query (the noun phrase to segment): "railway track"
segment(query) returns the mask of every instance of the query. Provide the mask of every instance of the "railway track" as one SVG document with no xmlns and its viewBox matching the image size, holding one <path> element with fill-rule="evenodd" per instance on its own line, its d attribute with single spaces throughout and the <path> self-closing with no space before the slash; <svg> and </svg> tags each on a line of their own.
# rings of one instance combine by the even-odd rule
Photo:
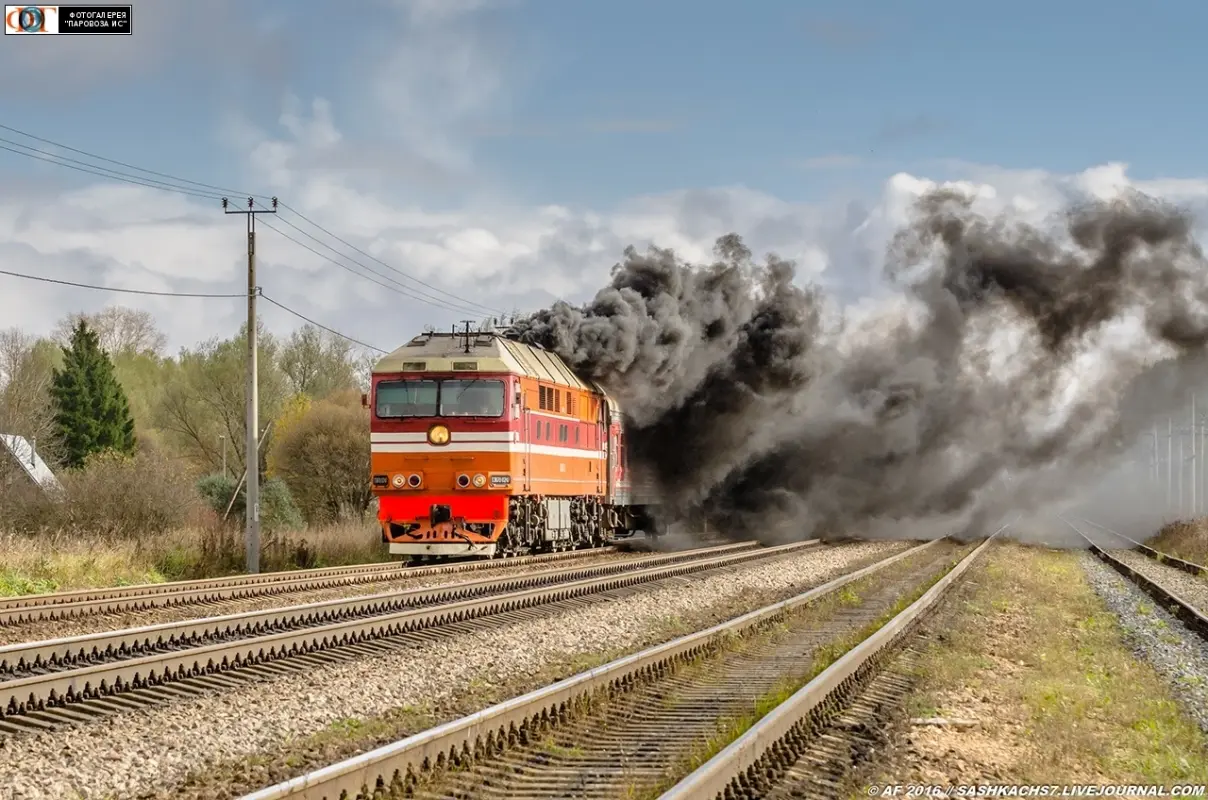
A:
<svg viewBox="0 0 1208 800">
<path fill-rule="evenodd" d="M 53 621 L 85 616 L 188 605 L 205 605 L 216 607 L 233 600 L 352 586 L 395 579 L 460 574 L 517 566 L 552 563 L 618 552 L 616 546 L 594 549 L 424 567 L 409 566 L 398 562 L 391 562 L 224 577 L 220 578 L 139 585 L 0 598 L 0 626 L 11 626 L 46 620 Z"/>
<path fill-rule="evenodd" d="M 1181 570 L 1193 576 L 1202 577 L 1208 577 L 1208 567 L 1194 563 L 1160 551 L 1119 532 L 1088 519 L 1080 518 L 1079 522 L 1093 527 L 1126 543 L 1126 548 L 1140 553 L 1153 560 Z M 1084 538 L 1090 538 L 1083 533 Z"/>
<path fill-rule="evenodd" d="M 754 545 L 731 545 L 676 554 L 644 557 L 602 565 L 576 566 L 444 584 L 433 587 L 385 592 L 379 594 L 124 629 L 47 640 L 0 646 L 0 681 L 62 671 L 76 666 L 136 658 L 144 655 L 257 636 L 266 633 L 307 628 L 343 620 L 363 618 L 577 580 L 617 574 L 704 557 L 754 549 Z"/>
<path fill-rule="evenodd" d="M 1067 519 L 1062 520 L 1087 541 L 1091 553 L 1138 586 L 1157 603 L 1202 637 L 1208 640 L 1208 582 L 1200 586 L 1200 576 L 1208 577 L 1208 568 L 1163 553 L 1115 531 L 1087 520 L 1078 520 L 1129 544 L 1123 550 L 1139 552 L 1174 572 L 1164 577 L 1155 577 L 1155 569 L 1146 569 L 1108 551 L 1118 548 L 1105 548 L 1082 527 Z M 1197 577 L 1190 583 L 1184 583 L 1181 571 Z M 1182 591 L 1170 585 L 1177 581 L 1184 585 Z"/>
<path fill-rule="evenodd" d="M 707 798 L 721 779 L 715 758 L 708 761 L 711 779 L 702 785 L 692 766 L 709 755 L 699 748 L 723 744 L 759 714 L 761 706 L 823 667 L 837 641 L 858 639 L 889 616 L 893 620 L 808 682 L 813 705 L 831 717 L 858 683 L 851 675 L 867 676 L 883 659 L 889 644 L 901 640 L 990 543 L 975 548 L 938 539 L 840 577 L 810 591 L 714 627 L 665 643 L 403 740 L 246 796 L 244 800 L 380 797 L 646 797 L 675 783 L 668 796 Z M 896 616 L 897 606 L 937 579 L 921 598 Z M 757 746 L 740 749 L 755 759 L 773 742 L 758 738 Z M 685 794 L 680 778 L 693 782 Z"/>
<path fill-rule="evenodd" d="M 574 566 L 525 575 L 487 579 L 404 592 L 132 629 L 0 648 L 0 731 L 11 733 L 71 724 L 135 707 L 226 688 L 323 663 L 371 655 L 470 629 L 540 616 L 592 601 L 605 601 L 676 578 L 708 574 L 793 555 L 819 544 L 813 540 L 770 548 L 739 544 L 655 556 L 598 566 Z"/>
</svg>

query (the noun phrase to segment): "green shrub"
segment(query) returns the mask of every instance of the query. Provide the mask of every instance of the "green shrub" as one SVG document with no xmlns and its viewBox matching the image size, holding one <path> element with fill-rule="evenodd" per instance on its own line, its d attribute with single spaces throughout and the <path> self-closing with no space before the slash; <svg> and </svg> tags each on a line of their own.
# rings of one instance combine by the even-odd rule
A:
<svg viewBox="0 0 1208 800">
<path fill-rule="evenodd" d="M 301 529 L 306 523 L 288 488 L 280 479 L 271 478 L 262 482 L 260 489 L 261 515 L 261 525 L 267 531 L 293 531 Z M 196 489 L 207 505 L 221 519 L 230 503 L 231 509 L 226 519 L 228 524 L 242 525 L 245 518 L 246 487 L 241 486 L 232 505 L 230 500 L 236 489 L 235 479 L 219 474 L 209 474 L 197 480 Z"/>
</svg>

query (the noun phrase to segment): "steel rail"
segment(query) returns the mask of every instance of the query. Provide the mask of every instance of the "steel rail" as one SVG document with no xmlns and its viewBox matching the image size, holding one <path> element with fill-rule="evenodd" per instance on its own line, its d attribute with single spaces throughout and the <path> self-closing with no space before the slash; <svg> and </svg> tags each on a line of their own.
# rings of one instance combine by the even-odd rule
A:
<svg viewBox="0 0 1208 800">
<path fill-rule="evenodd" d="M 814 546 L 812 541 L 694 559 L 684 563 L 665 565 L 609 576 L 592 578 L 486 597 L 277 633 L 49 673 L 0 682 L 0 717 L 58 707 L 83 700 L 108 697 L 122 692 L 313 653 L 484 617 L 504 614 L 551 603 L 718 568 L 789 555 Z"/>
<path fill-rule="evenodd" d="M 843 587 L 929 549 L 945 539 L 936 539 L 842 576 L 792 598 L 765 607 L 720 624 L 641 651 L 443 725 L 245 796 L 242 800 L 276 800 L 287 797 L 302 800 L 329 800 L 372 796 L 375 785 L 407 790 L 425 773 L 501 751 L 512 742 L 525 739 L 588 702 L 600 692 L 610 692 L 657 673 L 669 665 L 697 657 L 731 636 L 762 628 L 791 611 L 830 595 Z"/>
<path fill-rule="evenodd" d="M 300 591 L 333 588 L 371 582 L 488 570 L 537 563 L 555 562 L 617 552 L 616 546 L 521 557 L 421 567 L 405 566 L 397 562 L 366 564 L 207 579 L 19 596 L 0 599 L 0 627 L 44 620 L 52 621 L 88 615 L 227 600 Z M 755 542 L 746 542 L 745 546 L 754 547 Z"/>
<path fill-rule="evenodd" d="M 203 641 L 235 636 L 246 638 L 268 631 L 279 632 L 287 628 L 298 628 L 337 621 L 346 618 L 385 614 L 390 612 L 598 576 L 610 575 L 752 548 L 740 544 L 641 557 L 603 564 L 572 566 L 409 589 L 400 589 L 368 595 L 150 625 L 53 639 L 0 646 L 0 680 L 14 672 L 37 670 L 49 671 L 83 660 L 132 658 L 144 650 L 167 647 L 182 648 Z"/>
<path fill-rule="evenodd" d="M 1079 518 L 1080 521 L 1100 529 L 1130 543 L 1133 549 L 1158 562 L 1173 566 L 1194 576 L 1201 576 L 1208 577 L 1208 567 L 1194 563 L 1160 551 L 1126 535 L 1086 518 Z M 1086 534 L 1079 531 L 1080 534 L 1089 539 Z"/>
<path fill-rule="evenodd" d="M 1134 583 L 1148 595 L 1160 606 L 1164 608 L 1203 638 L 1208 639 L 1208 617 L 1194 605 L 1172 590 L 1164 586 L 1122 561 L 1112 556 L 1083 531 L 1067 519 L 1062 518 L 1070 527 L 1087 541 L 1090 552 L 1109 566 Z"/>
<path fill-rule="evenodd" d="M 659 800 L 695 800 L 761 798 L 776 771 L 787 769 L 797 759 L 795 749 L 804 744 L 802 735 L 809 715 L 829 704 L 834 705 L 836 696 L 846 692 L 870 663 L 904 638 L 947 593 L 974 563 L 986 552 L 1002 529 L 998 530 L 965 557 L 918 599 L 861 643 L 847 652 L 712 758 L 660 796 Z"/>
</svg>

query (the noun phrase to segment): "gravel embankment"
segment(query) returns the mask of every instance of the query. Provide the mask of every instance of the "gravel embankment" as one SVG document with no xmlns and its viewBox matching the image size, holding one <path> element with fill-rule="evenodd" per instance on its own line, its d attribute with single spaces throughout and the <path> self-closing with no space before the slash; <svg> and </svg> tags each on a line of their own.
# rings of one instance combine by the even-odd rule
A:
<svg viewBox="0 0 1208 800">
<path fill-rule="evenodd" d="M 533 673 L 546 664 L 568 656 L 646 647 L 671 618 L 698 624 L 723 611 L 728 618 L 768 603 L 769 592 L 789 596 L 908 546 L 900 542 L 868 542 L 814 550 L 778 562 L 752 566 L 740 572 L 708 577 L 549 618 L 458 636 L 378 658 L 328 666 L 249 687 L 109 719 L 82 727 L 16 738 L 6 743 L 0 763 L 0 797 L 24 800 L 70 797 L 88 798 L 172 795 L 171 788 L 193 771 L 255 755 L 269 755 L 292 740 L 319 732 L 337 720 L 366 718 L 395 708 L 428 706 L 448 699 L 459 687 L 485 683 L 504 686 L 510 677 Z"/>
<path fill-rule="evenodd" d="M 1204 614 L 1208 615 L 1208 577 L 1194 576 L 1176 567 L 1161 563 L 1138 552 L 1126 550 L 1111 550 L 1110 555 L 1176 594 Z"/>
<path fill-rule="evenodd" d="M 19 625 L 0 627 L 0 646 L 150 625 L 301 605 L 318 602 L 495 578 L 511 577 L 529 573 L 575 566 L 594 566 L 638 558 L 650 554 L 604 553 L 563 561 L 500 567 L 493 569 L 452 574 L 432 574 L 422 577 L 400 577 L 368 583 L 245 598 L 224 602 L 221 607 L 190 605 L 106 614 L 59 621 L 40 621 Z"/>
<path fill-rule="evenodd" d="M 1142 590 L 1088 552 L 1083 552 L 1081 558 L 1091 586 L 1118 619 L 1125 635 L 1125 641 L 1137 657 L 1149 663 L 1169 682 L 1173 696 L 1204 731 L 1208 734 L 1208 643 L 1186 627 L 1175 617 L 1159 606 Z"/>
</svg>

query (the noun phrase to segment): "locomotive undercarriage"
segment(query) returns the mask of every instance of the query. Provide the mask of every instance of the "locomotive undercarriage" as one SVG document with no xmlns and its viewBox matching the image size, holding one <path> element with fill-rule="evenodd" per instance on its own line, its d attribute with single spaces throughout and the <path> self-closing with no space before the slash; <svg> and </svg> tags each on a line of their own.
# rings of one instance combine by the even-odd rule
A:
<svg viewBox="0 0 1208 800">
<path fill-rule="evenodd" d="M 512 496 L 509 500 L 509 522 L 498 540 L 496 557 L 591 548 L 605 546 L 616 539 L 633 535 L 635 531 L 633 523 L 635 515 L 628 508 L 609 505 L 596 496 L 563 497 L 536 495 Z"/>
<path fill-rule="evenodd" d="M 509 520 L 485 556 L 498 558 L 601 547 L 643 531 L 655 536 L 660 532 L 644 506 L 617 506 L 605 503 L 599 496 L 559 496 L 525 495 L 509 497 Z M 479 546 L 486 547 L 498 523 L 457 522 L 464 530 L 482 537 L 486 542 Z M 413 555 L 409 559 L 414 563 L 425 563 L 460 557 L 475 557 L 472 552 L 443 554 Z M 399 532 L 407 532 L 419 528 L 418 524 L 391 523 L 391 528 Z M 421 544 L 432 544 L 427 537 L 416 540 Z M 455 532 L 449 519 L 441 522 Z M 467 544 L 473 544 L 463 534 Z"/>
</svg>

